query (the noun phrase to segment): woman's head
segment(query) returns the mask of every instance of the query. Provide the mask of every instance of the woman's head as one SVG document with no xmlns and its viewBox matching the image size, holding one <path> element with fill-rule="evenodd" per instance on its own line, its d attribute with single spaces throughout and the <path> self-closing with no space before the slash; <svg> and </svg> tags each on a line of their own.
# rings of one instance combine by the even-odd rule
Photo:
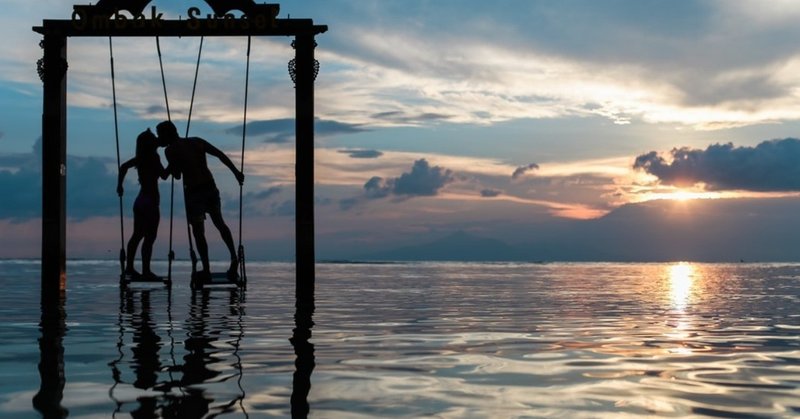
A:
<svg viewBox="0 0 800 419">
<path fill-rule="evenodd" d="M 149 154 L 155 153 L 157 149 L 158 145 L 156 136 L 148 129 L 139 134 L 136 141 L 136 154 L 137 158 Z"/>
</svg>

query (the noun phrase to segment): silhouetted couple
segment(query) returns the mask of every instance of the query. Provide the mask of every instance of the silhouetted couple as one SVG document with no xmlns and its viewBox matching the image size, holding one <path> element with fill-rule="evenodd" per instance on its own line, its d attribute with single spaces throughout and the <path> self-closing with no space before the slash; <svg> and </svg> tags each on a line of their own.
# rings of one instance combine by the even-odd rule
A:
<svg viewBox="0 0 800 419">
<path fill-rule="evenodd" d="M 125 275 L 132 279 L 161 280 L 150 269 L 153 244 L 156 238 L 160 217 L 160 196 L 158 188 L 158 178 L 166 179 L 170 175 L 177 179 L 183 179 L 184 195 L 187 219 L 191 226 L 203 269 L 197 273 L 199 280 L 210 278 L 210 266 L 204 226 L 206 212 L 218 230 L 230 253 L 231 262 L 227 274 L 230 279 L 236 279 L 238 270 L 238 261 L 231 232 L 222 216 L 220 195 L 207 164 L 206 153 L 215 156 L 232 171 L 239 184 L 243 184 L 244 176 L 224 153 L 203 139 L 196 137 L 185 138 L 179 136 L 175 125 L 168 120 L 157 125 L 158 138 L 148 129 L 137 136 L 136 156 L 121 165 L 118 179 L 117 192 L 121 197 L 123 193 L 122 183 L 127 172 L 132 166 L 137 168 L 141 190 L 134 203 L 134 230 L 128 243 Z M 133 266 L 136 249 L 141 241 L 142 273 L 136 272 Z M 168 167 L 163 167 L 157 150 L 158 146 L 164 146 Z"/>
</svg>

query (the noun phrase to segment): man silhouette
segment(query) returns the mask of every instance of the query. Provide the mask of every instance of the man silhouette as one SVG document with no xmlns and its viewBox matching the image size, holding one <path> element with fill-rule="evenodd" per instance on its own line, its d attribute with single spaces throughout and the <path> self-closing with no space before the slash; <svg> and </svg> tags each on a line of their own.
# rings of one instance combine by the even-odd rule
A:
<svg viewBox="0 0 800 419">
<path fill-rule="evenodd" d="M 204 232 L 205 213 L 209 215 L 230 253 L 230 266 L 227 273 L 229 279 L 237 278 L 238 263 L 231 231 L 222 217 L 220 195 L 206 160 L 206 153 L 216 157 L 231 170 L 240 185 L 244 183 L 244 175 L 225 154 L 202 138 L 194 137 L 180 137 L 174 124 L 170 121 L 165 121 L 158 124 L 156 128 L 159 140 L 166 145 L 165 154 L 171 174 L 177 179 L 183 179 L 184 195 L 187 217 L 192 229 L 195 241 L 202 263 L 203 270 L 197 273 L 200 280 L 210 278 L 210 268 L 207 243 Z"/>
</svg>

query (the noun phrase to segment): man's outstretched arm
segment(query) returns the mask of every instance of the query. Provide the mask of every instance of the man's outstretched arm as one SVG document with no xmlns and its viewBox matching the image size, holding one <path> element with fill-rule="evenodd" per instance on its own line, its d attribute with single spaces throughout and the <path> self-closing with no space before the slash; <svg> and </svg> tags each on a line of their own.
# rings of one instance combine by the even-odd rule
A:
<svg viewBox="0 0 800 419">
<path fill-rule="evenodd" d="M 244 183 L 244 175 L 234 164 L 226 154 L 211 144 L 204 140 L 205 151 L 209 154 L 216 157 L 225 165 L 230 169 L 236 178 L 240 185 Z"/>
</svg>

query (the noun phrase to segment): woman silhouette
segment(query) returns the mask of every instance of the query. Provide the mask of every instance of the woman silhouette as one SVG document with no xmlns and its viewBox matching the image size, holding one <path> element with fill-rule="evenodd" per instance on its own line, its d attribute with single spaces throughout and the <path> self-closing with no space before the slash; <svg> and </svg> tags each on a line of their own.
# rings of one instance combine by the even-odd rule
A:
<svg viewBox="0 0 800 419">
<path fill-rule="evenodd" d="M 167 179 L 168 172 L 161 163 L 160 157 L 157 151 L 158 146 L 157 137 L 148 129 L 137 136 L 135 156 L 121 165 L 118 177 L 117 194 L 122 197 L 124 191 L 122 185 L 127 172 L 132 167 L 136 167 L 138 174 L 140 189 L 133 206 L 134 218 L 134 229 L 127 246 L 126 265 L 124 272 L 126 279 L 141 279 L 153 281 L 163 280 L 150 270 L 150 266 L 153 244 L 156 238 L 160 219 L 160 196 L 158 188 L 158 178 Z M 133 267 L 135 255 L 138 245 L 144 239 L 141 250 L 142 273 L 140 275 Z"/>
</svg>

